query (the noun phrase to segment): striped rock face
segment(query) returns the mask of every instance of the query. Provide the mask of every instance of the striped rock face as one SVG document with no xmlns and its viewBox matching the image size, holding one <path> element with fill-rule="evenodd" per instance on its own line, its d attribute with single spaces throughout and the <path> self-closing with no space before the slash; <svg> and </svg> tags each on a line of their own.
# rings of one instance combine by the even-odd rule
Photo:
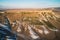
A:
<svg viewBox="0 0 60 40">
<path fill-rule="evenodd" d="M 60 13 L 58 17 L 58 12 L 55 12 L 51 10 L 11 10 L 6 12 L 2 15 L 6 15 L 7 19 L 8 18 L 11 25 L 12 31 L 13 32 L 11 33 L 16 32 L 17 38 L 16 36 L 17 40 L 21 39 L 22 40 L 60 40 L 60 34 L 59 36 L 60 30 Z M 0 15 L 0 21 L 2 17 Z M 3 21 L 2 21 L 3 23 L 5 22 Z M 2 20 L 3 20 L 3 19 L 2 18 Z"/>
</svg>

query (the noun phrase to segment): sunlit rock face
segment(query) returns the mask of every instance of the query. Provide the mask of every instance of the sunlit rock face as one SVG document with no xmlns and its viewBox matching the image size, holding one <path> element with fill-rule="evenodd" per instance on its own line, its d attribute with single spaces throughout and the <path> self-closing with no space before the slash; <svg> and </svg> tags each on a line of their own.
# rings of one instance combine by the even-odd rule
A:
<svg viewBox="0 0 60 40">
<path fill-rule="evenodd" d="M 53 40 L 57 39 L 58 40 L 60 37 L 59 32 L 60 34 L 60 14 L 57 13 L 59 12 L 54 12 L 54 11 L 50 9 L 48 10 L 9 10 L 4 13 L 8 18 L 10 22 L 12 30 L 13 31 L 15 31 L 16 32 L 18 37 L 17 36 L 17 40 L 21 39 L 22 40 Z M 58 17 L 58 15 L 59 15 L 59 16 Z"/>
</svg>

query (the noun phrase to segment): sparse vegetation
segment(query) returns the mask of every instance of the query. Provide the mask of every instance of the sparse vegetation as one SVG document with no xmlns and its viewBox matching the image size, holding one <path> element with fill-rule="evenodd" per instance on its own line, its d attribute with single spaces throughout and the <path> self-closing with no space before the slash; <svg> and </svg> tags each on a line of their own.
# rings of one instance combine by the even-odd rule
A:
<svg viewBox="0 0 60 40">
<path fill-rule="evenodd" d="M 48 12 L 47 11 L 45 12 L 45 10 L 43 10 L 43 12 L 40 13 L 40 12 L 29 12 L 29 11 L 28 12 L 23 11 L 23 12 L 16 12 L 16 13 L 15 12 L 6 12 L 3 15 L 5 15 L 7 18 L 9 18 L 10 23 L 13 30 L 12 31 L 14 31 L 14 28 L 16 28 L 15 32 L 17 32 L 17 34 L 19 33 L 22 34 L 23 36 L 25 36 L 23 37 L 24 38 L 24 40 L 27 38 L 27 39 L 32 39 L 32 40 L 35 40 L 32 37 L 29 36 L 32 34 L 30 33 L 29 27 L 31 27 L 32 30 L 34 31 L 34 33 L 37 33 L 38 36 L 39 36 L 39 40 L 40 40 L 40 34 L 44 40 L 45 40 L 45 38 L 48 39 L 45 35 L 47 35 L 48 37 L 50 37 L 50 34 L 45 34 L 43 33 L 43 29 L 45 32 L 47 30 L 52 33 L 51 34 L 52 36 L 51 37 L 55 35 L 52 35 L 54 31 L 52 32 L 52 30 L 49 31 L 49 29 L 53 29 L 53 30 L 58 29 L 56 28 L 57 26 L 53 25 L 54 24 L 49 21 L 49 20 L 51 20 L 54 22 L 56 21 L 56 24 L 58 22 L 60 23 L 60 18 L 58 19 L 57 17 L 56 20 L 54 18 L 56 17 L 51 12 L 51 11 L 48 11 Z M 46 26 L 45 25 L 47 25 L 48 28 L 49 28 L 49 29 L 46 29 L 45 31 L 43 27 L 45 27 L 46 28 Z M 17 35 L 18 37 L 21 37 L 21 36 Z M 13 21 L 15 21 L 15 25 Z M 0 13 L 1 16 L 2 14 Z M 54 19 L 55 21 L 53 21 Z M 39 26 L 37 27 L 37 25 Z M 32 25 L 33 27 L 31 27 Z M 21 32 L 21 30 L 23 31 Z M 24 37 L 26 37 L 25 39 Z M 8 22 L 6 21 L 6 22 Z M 46 23 L 44 24 L 44 23 Z M 42 26 L 44 26 L 42 27 Z M 38 29 L 40 29 L 38 30 Z M 38 40 L 36 39 L 36 40 Z M 39 14 L 38 13 L 39 13 Z M 1 19 L 0 19 L 1 20 Z M 27 22 L 28 22 L 28 23 Z M 6 25 L 7 26 L 7 25 Z M 35 28 L 34 28 L 35 27 Z M 60 28 L 60 27 L 59 27 Z M 19 28 L 19 29 L 18 29 Z M 17 31 L 18 30 L 18 31 Z M 40 30 L 40 31 L 39 30 Z M 38 32 L 39 31 L 39 32 Z M 39 33 L 40 32 L 40 33 Z M 55 34 L 55 33 L 54 33 Z M 55 36 L 56 36 L 56 35 Z M 49 40 L 50 40 L 50 39 Z"/>
</svg>

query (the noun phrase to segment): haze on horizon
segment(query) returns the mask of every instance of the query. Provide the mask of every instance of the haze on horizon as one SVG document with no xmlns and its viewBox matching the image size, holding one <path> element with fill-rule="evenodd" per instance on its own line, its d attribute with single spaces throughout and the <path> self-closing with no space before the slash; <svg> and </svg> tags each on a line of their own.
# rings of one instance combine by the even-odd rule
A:
<svg viewBox="0 0 60 40">
<path fill-rule="evenodd" d="M 60 7 L 60 0 L 0 0 L 0 9 L 4 9 L 9 8 L 7 9 L 16 8 L 43 8 L 56 7 Z"/>
</svg>

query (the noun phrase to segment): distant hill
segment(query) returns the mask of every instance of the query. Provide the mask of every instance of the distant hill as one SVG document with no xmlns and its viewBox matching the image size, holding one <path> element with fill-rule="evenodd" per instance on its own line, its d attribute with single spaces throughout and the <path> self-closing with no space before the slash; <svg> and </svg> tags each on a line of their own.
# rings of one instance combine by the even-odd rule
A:
<svg viewBox="0 0 60 40">
<path fill-rule="evenodd" d="M 60 7 L 55 7 L 51 9 L 54 9 L 52 10 L 60 11 Z"/>
</svg>

